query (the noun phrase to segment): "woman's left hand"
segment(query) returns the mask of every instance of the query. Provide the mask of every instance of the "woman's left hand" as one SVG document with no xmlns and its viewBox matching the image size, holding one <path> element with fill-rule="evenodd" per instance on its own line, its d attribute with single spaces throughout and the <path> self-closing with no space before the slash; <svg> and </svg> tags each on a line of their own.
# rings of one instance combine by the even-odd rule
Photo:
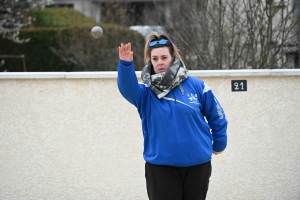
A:
<svg viewBox="0 0 300 200">
<path fill-rule="evenodd" d="M 214 156 L 215 155 L 218 155 L 222 153 L 224 151 L 219 152 L 213 151 Z"/>
</svg>

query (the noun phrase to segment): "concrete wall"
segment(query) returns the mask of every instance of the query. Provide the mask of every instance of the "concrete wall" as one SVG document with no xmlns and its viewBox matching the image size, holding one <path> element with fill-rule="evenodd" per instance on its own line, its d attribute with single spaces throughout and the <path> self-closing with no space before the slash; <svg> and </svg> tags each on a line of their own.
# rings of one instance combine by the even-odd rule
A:
<svg viewBox="0 0 300 200">
<path fill-rule="evenodd" d="M 147 199 L 144 174 L 143 143 L 140 120 L 135 108 L 120 96 L 116 83 L 116 72 L 84 73 L 0 73 L 0 199 L 61 199 L 142 200 Z M 212 158 L 213 170 L 207 200 L 284 200 L 300 200 L 300 103 L 300 70 L 233 70 L 231 71 L 191 71 L 191 75 L 196 76 L 207 82 L 221 103 L 229 119 L 228 136 L 228 147 L 224 153 Z M 247 80 L 247 92 L 231 92 L 231 80 Z"/>
</svg>

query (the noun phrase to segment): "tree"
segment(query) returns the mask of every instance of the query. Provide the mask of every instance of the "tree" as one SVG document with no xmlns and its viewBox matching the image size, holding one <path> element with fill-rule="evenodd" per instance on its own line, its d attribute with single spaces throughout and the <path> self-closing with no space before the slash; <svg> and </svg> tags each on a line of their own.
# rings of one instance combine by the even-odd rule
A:
<svg viewBox="0 0 300 200">
<path fill-rule="evenodd" d="M 28 25 L 31 24 L 32 19 L 29 15 L 28 17 L 28 12 L 30 9 L 34 9 L 38 8 L 43 7 L 52 3 L 52 0 L 0 0 L 0 35 L 4 38 L 8 39 L 14 42 L 19 43 L 27 42 L 30 40 L 28 39 L 20 39 L 19 36 L 19 30 L 23 27 Z"/>
<path fill-rule="evenodd" d="M 167 32 L 176 43 L 181 51 L 185 60 L 186 64 L 189 69 L 230 69 L 251 68 L 253 69 L 286 67 L 287 62 L 286 51 L 288 44 L 297 44 L 296 33 L 296 27 L 299 23 L 299 15 L 296 16 L 296 11 L 295 0 L 204 0 L 173 0 L 169 2 L 169 9 L 156 7 L 156 12 L 165 12 L 168 23 L 164 24 Z M 155 19 L 155 11 L 152 16 L 148 17 Z M 158 21 L 153 23 L 160 23 Z"/>
</svg>

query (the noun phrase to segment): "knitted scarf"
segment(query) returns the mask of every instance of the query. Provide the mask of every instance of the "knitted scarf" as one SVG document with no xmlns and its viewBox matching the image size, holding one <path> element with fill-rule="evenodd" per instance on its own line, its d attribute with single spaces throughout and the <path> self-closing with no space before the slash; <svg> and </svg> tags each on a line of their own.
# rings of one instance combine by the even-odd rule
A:
<svg viewBox="0 0 300 200">
<path fill-rule="evenodd" d="M 175 58 L 174 62 L 173 63 L 169 69 L 165 72 L 160 74 L 155 74 L 151 75 L 151 70 L 152 66 L 149 64 L 144 67 L 142 71 L 141 76 L 142 79 L 149 88 L 156 94 L 159 99 L 163 98 L 166 95 L 175 87 L 177 86 L 188 77 L 188 72 L 185 66 L 179 59 Z"/>
</svg>

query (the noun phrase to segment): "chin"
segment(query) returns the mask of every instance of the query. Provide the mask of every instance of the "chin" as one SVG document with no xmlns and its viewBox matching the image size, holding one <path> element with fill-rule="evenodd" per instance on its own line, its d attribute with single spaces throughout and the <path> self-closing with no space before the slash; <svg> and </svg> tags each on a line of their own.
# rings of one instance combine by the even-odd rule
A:
<svg viewBox="0 0 300 200">
<path fill-rule="evenodd" d="M 166 70 L 161 70 L 159 71 L 155 72 L 158 74 L 160 74 L 166 72 Z"/>
</svg>

